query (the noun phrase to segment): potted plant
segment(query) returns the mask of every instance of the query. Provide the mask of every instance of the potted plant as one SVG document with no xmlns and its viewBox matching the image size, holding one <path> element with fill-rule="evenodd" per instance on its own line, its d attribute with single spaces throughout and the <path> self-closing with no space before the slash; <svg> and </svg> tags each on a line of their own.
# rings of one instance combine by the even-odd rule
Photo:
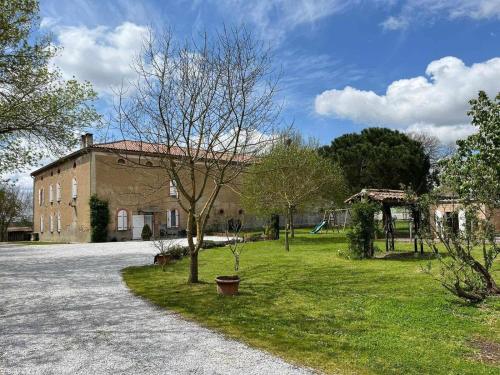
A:
<svg viewBox="0 0 500 375">
<path fill-rule="evenodd" d="M 183 247 L 179 245 L 176 241 L 166 238 L 161 238 L 153 240 L 153 246 L 160 252 L 154 256 L 154 264 L 161 266 L 163 271 L 165 270 L 167 264 L 175 260 L 182 258 L 183 254 Z"/>
<path fill-rule="evenodd" d="M 217 292 L 221 295 L 234 295 L 238 294 L 240 279 L 238 275 L 240 259 L 240 256 L 244 246 L 245 242 L 245 238 L 240 236 L 241 227 L 241 223 L 237 223 L 239 224 L 229 226 L 228 231 L 226 231 L 226 235 L 228 239 L 228 245 L 232 254 L 234 258 L 234 268 L 235 274 L 227 276 L 219 276 L 215 279 L 217 286 Z M 231 237 L 230 234 L 230 229 L 231 231 Z"/>
</svg>

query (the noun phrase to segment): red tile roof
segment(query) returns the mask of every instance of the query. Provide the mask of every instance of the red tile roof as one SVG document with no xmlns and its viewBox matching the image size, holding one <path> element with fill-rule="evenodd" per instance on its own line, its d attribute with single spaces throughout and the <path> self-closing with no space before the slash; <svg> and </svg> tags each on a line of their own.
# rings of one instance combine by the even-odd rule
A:
<svg viewBox="0 0 500 375">
<path fill-rule="evenodd" d="M 80 149 L 74 152 L 64 156 L 32 172 L 30 176 L 34 176 L 67 160 L 70 160 L 87 152 L 90 150 L 101 150 L 109 152 L 140 153 L 149 154 L 153 156 L 157 156 L 169 154 L 181 157 L 187 155 L 187 148 L 175 147 L 170 148 L 170 152 L 168 152 L 168 148 L 164 145 L 139 141 L 123 140 L 121 141 L 94 144 Z M 214 151 L 206 154 L 205 157 L 202 152 L 199 158 L 216 159 L 226 160 L 230 159 L 228 155 Z M 232 162 L 239 163 L 244 163 L 252 160 L 254 156 L 241 154 L 232 158 Z"/>
<path fill-rule="evenodd" d="M 401 190 L 385 189 L 363 189 L 358 193 L 352 196 L 345 200 L 345 203 L 352 203 L 363 198 L 367 198 L 370 200 L 383 203 L 400 204 L 410 203 L 414 200 L 410 198 L 405 191 Z"/>
<path fill-rule="evenodd" d="M 168 148 L 164 145 L 145 142 L 139 141 L 124 140 L 120 141 L 106 143 L 94 144 L 90 148 L 97 148 L 116 151 L 143 152 L 144 153 L 167 154 Z M 169 154 L 173 155 L 182 156 L 186 155 L 187 150 L 179 147 L 171 147 Z"/>
<path fill-rule="evenodd" d="M 187 156 L 188 152 L 188 148 L 178 147 L 177 146 L 169 148 L 163 144 L 158 144 L 140 141 L 123 140 L 114 142 L 95 144 L 89 147 L 96 149 L 102 149 L 110 151 L 136 152 L 139 153 L 172 155 L 177 156 Z M 230 159 L 230 157 L 224 153 L 213 151 L 204 155 L 204 151 L 202 150 L 200 158 L 216 159 L 221 158 L 222 160 L 226 159 Z M 246 155 L 237 155 L 232 159 L 236 162 L 243 162 L 251 160 L 252 158 Z"/>
</svg>

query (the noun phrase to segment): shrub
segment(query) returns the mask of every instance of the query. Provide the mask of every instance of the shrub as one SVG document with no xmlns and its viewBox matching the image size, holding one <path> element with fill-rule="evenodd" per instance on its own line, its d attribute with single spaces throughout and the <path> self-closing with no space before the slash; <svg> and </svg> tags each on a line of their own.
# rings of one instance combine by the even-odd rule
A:
<svg viewBox="0 0 500 375">
<path fill-rule="evenodd" d="M 272 214 L 269 220 L 264 227 L 264 234 L 267 240 L 275 240 L 279 239 L 279 215 L 274 214 Z"/>
<path fill-rule="evenodd" d="M 347 234 L 350 257 L 357 259 L 369 258 L 374 255 L 374 247 L 373 243 L 375 234 L 376 226 L 374 215 L 379 209 L 378 205 L 368 202 L 359 202 L 352 205 L 351 210 L 352 224 L 352 228 Z"/>
<path fill-rule="evenodd" d="M 210 240 L 204 240 L 201 248 L 203 249 L 207 249 L 219 247 L 224 247 L 225 245 L 226 244 L 222 242 L 218 242 Z"/>
<path fill-rule="evenodd" d="M 147 241 L 148 241 L 151 239 L 152 235 L 152 231 L 148 224 L 145 224 L 142 230 L 141 235 L 142 240 Z"/>
<path fill-rule="evenodd" d="M 168 250 L 168 254 L 173 258 L 171 259 L 180 259 L 188 255 L 189 253 L 189 247 L 185 246 L 178 245 L 174 245 Z"/>
<path fill-rule="evenodd" d="M 108 202 L 100 199 L 94 194 L 90 199 L 89 203 L 90 207 L 90 213 L 91 235 L 91 242 L 105 242 L 107 239 L 107 227 L 109 223 L 109 211 Z"/>
<path fill-rule="evenodd" d="M 245 243 L 246 242 L 253 242 L 260 241 L 264 239 L 263 235 L 261 234 L 255 233 L 257 234 L 251 234 L 244 236 Z"/>
</svg>

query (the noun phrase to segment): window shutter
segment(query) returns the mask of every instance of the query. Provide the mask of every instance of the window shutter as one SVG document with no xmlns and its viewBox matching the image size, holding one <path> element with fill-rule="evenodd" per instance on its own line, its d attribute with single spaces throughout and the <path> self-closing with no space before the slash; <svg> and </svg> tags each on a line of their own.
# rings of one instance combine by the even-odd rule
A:
<svg viewBox="0 0 500 375">
<path fill-rule="evenodd" d="M 49 229 L 51 233 L 54 231 L 54 224 L 53 219 L 53 215 L 52 213 L 49 217 Z"/>
<path fill-rule="evenodd" d="M 61 232 L 61 216 L 60 211 L 57 216 L 57 231 L 60 232 Z"/>
<path fill-rule="evenodd" d="M 171 228 L 171 214 L 170 210 L 167 210 L 167 228 Z"/>
<path fill-rule="evenodd" d="M 173 197 L 178 197 L 178 193 L 177 189 L 176 182 L 175 180 L 170 180 L 170 196 Z"/>
<path fill-rule="evenodd" d="M 179 227 L 179 212 L 176 208 L 175 213 L 175 227 Z"/>
<path fill-rule="evenodd" d="M 39 205 L 42 206 L 44 202 L 44 190 L 42 187 L 39 191 Z"/>
<path fill-rule="evenodd" d="M 122 210 L 122 230 L 127 230 L 128 228 L 128 215 L 126 210 Z"/>
<path fill-rule="evenodd" d="M 57 202 L 60 202 L 61 200 L 61 187 L 60 183 L 57 183 L 56 188 L 56 198 Z"/>
<path fill-rule="evenodd" d="M 122 210 L 119 210 L 117 214 L 117 229 L 118 231 L 122 230 L 123 221 L 122 214 Z"/>
<path fill-rule="evenodd" d="M 72 183 L 72 198 L 77 198 L 77 182 L 76 178 L 73 178 Z"/>
<path fill-rule="evenodd" d="M 120 210 L 118 213 L 117 219 L 118 223 L 117 228 L 119 230 L 127 230 L 128 228 L 128 219 L 127 215 L 128 215 L 126 210 Z"/>
</svg>

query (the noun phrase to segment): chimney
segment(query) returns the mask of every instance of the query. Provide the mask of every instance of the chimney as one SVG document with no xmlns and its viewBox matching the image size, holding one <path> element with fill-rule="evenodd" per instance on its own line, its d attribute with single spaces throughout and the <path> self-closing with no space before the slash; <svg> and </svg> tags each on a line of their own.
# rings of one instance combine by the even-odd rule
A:
<svg viewBox="0 0 500 375">
<path fill-rule="evenodd" d="M 85 148 L 91 146 L 93 143 L 93 134 L 91 133 L 86 133 L 81 136 L 81 148 Z"/>
</svg>

